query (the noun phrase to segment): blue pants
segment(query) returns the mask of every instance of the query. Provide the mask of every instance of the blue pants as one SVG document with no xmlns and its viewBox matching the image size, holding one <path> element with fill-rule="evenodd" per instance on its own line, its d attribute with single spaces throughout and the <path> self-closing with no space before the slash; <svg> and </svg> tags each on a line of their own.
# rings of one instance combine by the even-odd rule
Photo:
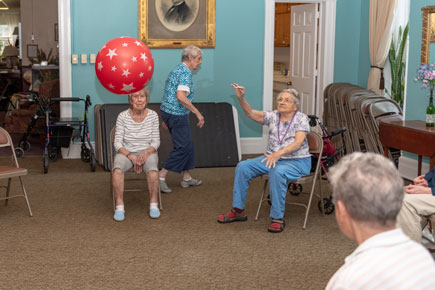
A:
<svg viewBox="0 0 435 290">
<path fill-rule="evenodd" d="M 183 171 L 190 170 L 195 167 L 194 160 L 194 147 L 189 125 L 189 115 L 181 115 L 183 116 L 169 114 L 161 110 L 161 115 L 163 120 L 166 124 L 172 137 L 173 147 L 163 167 L 167 170 L 179 173 Z"/>
<path fill-rule="evenodd" d="M 284 217 L 286 193 L 287 191 L 287 184 L 309 174 L 311 167 L 311 158 L 278 159 L 275 168 L 266 168 L 266 162 L 261 162 L 266 156 L 261 156 L 256 158 L 243 161 L 238 164 L 235 175 L 233 195 L 233 207 L 244 209 L 249 186 L 252 179 L 264 174 L 269 174 L 269 190 L 272 206 L 271 204 L 270 217 L 274 219 L 281 219 Z"/>
</svg>

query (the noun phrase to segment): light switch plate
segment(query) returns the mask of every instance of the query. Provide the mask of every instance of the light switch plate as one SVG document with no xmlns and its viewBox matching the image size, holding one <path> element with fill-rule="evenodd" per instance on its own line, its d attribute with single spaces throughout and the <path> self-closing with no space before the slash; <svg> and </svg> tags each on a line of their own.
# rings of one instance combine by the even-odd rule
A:
<svg viewBox="0 0 435 290">
<path fill-rule="evenodd" d="M 86 64 L 87 62 L 87 54 L 81 54 L 81 62 L 82 64 Z"/>
<path fill-rule="evenodd" d="M 78 64 L 78 55 L 76 54 L 72 54 L 72 64 Z"/>
<path fill-rule="evenodd" d="M 96 54 L 90 54 L 90 63 L 92 63 L 92 64 L 96 62 Z"/>
</svg>

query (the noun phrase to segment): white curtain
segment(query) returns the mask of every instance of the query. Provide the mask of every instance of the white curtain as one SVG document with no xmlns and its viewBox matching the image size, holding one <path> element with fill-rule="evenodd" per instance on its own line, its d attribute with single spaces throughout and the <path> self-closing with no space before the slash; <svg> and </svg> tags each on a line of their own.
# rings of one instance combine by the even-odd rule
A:
<svg viewBox="0 0 435 290">
<path fill-rule="evenodd" d="M 18 24 L 20 21 L 20 15 L 18 14 L 0 14 L 0 25 L 7 25 L 9 30 L 8 37 L 12 37 L 12 35 L 14 28 L 18 26 Z"/>
<path fill-rule="evenodd" d="M 370 73 L 369 75 L 367 88 L 381 95 L 384 95 L 384 88 L 380 88 L 381 76 L 383 77 L 383 68 L 387 57 L 391 42 L 393 22 L 397 4 L 397 0 L 370 0 L 369 31 L 369 44 L 371 67 Z"/>
</svg>

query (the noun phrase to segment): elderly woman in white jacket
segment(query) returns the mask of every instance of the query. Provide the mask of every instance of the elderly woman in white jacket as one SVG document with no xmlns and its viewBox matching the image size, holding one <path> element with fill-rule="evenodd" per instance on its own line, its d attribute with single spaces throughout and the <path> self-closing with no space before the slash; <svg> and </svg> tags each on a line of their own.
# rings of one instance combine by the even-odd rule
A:
<svg viewBox="0 0 435 290">
<path fill-rule="evenodd" d="M 149 97 L 149 91 L 146 87 L 145 89 L 129 95 L 130 108 L 120 113 L 117 118 L 114 145 L 116 152 L 112 174 L 113 186 L 115 194 L 115 205 L 114 221 L 123 221 L 125 218 L 125 212 L 123 199 L 124 183 L 124 173 L 133 167 L 136 173 L 146 172 L 147 182 L 149 188 L 150 200 L 150 209 L 149 214 L 151 218 L 156 218 L 160 217 L 160 212 L 158 206 L 158 159 L 157 150 L 160 144 L 159 125 L 159 120 L 156 112 L 147 108 L 147 104 Z"/>
</svg>

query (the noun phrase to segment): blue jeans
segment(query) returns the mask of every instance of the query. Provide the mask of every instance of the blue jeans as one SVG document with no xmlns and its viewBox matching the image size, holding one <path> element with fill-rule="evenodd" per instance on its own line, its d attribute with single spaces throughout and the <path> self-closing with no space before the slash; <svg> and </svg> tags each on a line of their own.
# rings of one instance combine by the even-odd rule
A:
<svg viewBox="0 0 435 290">
<path fill-rule="evenodd" d="M 233 207 L 244 209 L 249 186 L 252 179 L 264 174 L 269 174 L 269 190 L 272 206 L 271 204 L 270 217 L 274 219 L 281 219 L 284 217 L 286 193 L 287 191 L 287 184 L 309 174 L 311 167 L 311 157 L 304 158 L 280 159 L 276 162 L 275 168 L 266 168 L 266 162 L 261 162 L 266 156 L 261 156 L 256 158 L 243 161 L 238 164 L 235 175 L 233 195 Z"/>
<path fill-rule="evenodd" d="M 194 160 L 194 147 L 189 125 L 189 115 L 174 115 L 161 111 L 161 115 L 163 120 L 166 124 L 172 137 L 173 147 L 163 167 L 167 170 L 179 173 L 183 171 L 190 170 L 195 167 Z"/>
</svg>

